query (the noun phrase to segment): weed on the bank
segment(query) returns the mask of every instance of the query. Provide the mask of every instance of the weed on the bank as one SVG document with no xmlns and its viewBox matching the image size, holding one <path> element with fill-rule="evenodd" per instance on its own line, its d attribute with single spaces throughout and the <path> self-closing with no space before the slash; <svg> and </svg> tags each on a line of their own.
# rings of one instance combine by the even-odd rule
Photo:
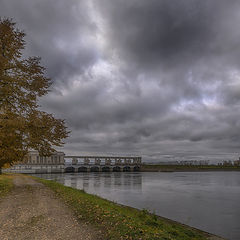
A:
<svg viewBox="0 0 240 240">
<path fill-rule="evenodd" d="M 4 196 L 12 189 L 13 185 L 12 180 L 13 180 L 13 176 L 9 174 L 0 174 L 0 198 Z"/>
</svg>

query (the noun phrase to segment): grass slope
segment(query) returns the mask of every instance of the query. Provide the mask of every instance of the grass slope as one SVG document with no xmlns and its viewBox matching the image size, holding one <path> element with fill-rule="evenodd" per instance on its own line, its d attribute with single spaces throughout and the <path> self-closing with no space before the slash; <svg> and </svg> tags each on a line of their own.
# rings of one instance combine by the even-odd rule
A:
<svg viewBox="0 0 240 240">
<path fill-rule="evenodd" d="M 12 183 L 13 177 L 14 176 L 7 174 L 0 174 L 0 198 L 4 196 L 11 190 L 13 186 L 13 181 Z"/>
<path fill-rule="evenodd" d="M 199 240 L 208 239 L 206 234 L 186 226 L 163 219 L 155 215 L 149 213 L 145 210 L 141 211 L 133 208 L 122 206 L 94 195 L 88 194 L 81 190 L 74 189 L 63 185 L 53 181 L 38 179 L 41 182 L 56 192 L 57 195 L 63 199 L 66 204 L 72 208 L 80 220 L 93 224 L 105 235 L 105 239 L 118 240 L 124 240 L 128 239 L 137 240 L 187 240 Z"/>
</svg>

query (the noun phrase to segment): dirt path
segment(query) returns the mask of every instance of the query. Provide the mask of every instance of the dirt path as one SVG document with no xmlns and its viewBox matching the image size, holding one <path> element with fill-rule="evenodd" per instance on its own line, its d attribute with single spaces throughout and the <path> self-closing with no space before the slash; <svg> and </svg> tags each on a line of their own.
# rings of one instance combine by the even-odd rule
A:
<svg viewBox="0 0 240 240">
<path fill-rule="evenodd" d="M 97 230 L 83 223 L 79 223 L 74 215 L 59 199 L 55 197 L 54 193 L 43 185 L 26 176 L 17 176 L 14 180 L 15 188 L 9 195 L 0 202 L 0 239 L 3 240 L 39 240 L 43 240 L 47 239 L 56 240 L 66 240 L 71 239 L 78 240 L 87 240 L 89 239 L 96 240 L 100 239 Z"/>
</svg>

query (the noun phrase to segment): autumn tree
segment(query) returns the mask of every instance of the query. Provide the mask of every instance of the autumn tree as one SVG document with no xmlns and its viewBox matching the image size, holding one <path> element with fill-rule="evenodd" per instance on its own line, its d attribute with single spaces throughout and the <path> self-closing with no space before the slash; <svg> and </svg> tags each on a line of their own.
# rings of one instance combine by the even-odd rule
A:
<svg viewBox="0 0 240 240">
<path fill-rule="evenodd" d="M 23 58 L 23 52 L 25 45 L 25 33 L 16 28 L 16 24 L 11 19 L 0 19 L 0 169 L 6 163 L 12 163 L 16 161 L 21 161 L 30 149 L 38 150 L 41 155 L 50 155 L 54 150 L 53 146 L 62 146 L 63 140 L 67 137 L 68 133 L 63 120 L 57 119 L 51 114 L 39 110 L 38 98 L 48 93 L 50 84 L 50 79 L 45 76 L 45 68 L 41 66 L 39 57 L 35 57 Z"/>
</svg>

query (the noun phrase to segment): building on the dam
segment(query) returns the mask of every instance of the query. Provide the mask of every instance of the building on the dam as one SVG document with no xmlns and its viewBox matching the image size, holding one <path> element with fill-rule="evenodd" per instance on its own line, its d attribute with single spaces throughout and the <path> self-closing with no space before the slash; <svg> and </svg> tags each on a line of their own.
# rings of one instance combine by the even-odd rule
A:
<svg viewBox="0 0 240 240">
<path fill-rule="evenodd" d="M 30 151 L 25 157 L 23 161 L 16 164 L 11 167 L 11 168 L 7 170 L 11 172 L 24 173 L 63 173 L 65 170 L 65 161 L 64 156 L 66 155 L 62 152 L 56 152 L 50 156 L 40 156 L 38 152 L 39 151 Z"/>
<path fill-rule="evenodd" d="M 16 164 L 7 170 L 8 172 L 29 173 L 53 173 L 76 172 L 104 172 L 139 171 L 141 166 L 141 157 L 112 156 L 65 156 L 64 152 L 56 152 L 49 156 L 40 156 L 37 151 L 30 151 L 23 161 Z"/>
</svg>

